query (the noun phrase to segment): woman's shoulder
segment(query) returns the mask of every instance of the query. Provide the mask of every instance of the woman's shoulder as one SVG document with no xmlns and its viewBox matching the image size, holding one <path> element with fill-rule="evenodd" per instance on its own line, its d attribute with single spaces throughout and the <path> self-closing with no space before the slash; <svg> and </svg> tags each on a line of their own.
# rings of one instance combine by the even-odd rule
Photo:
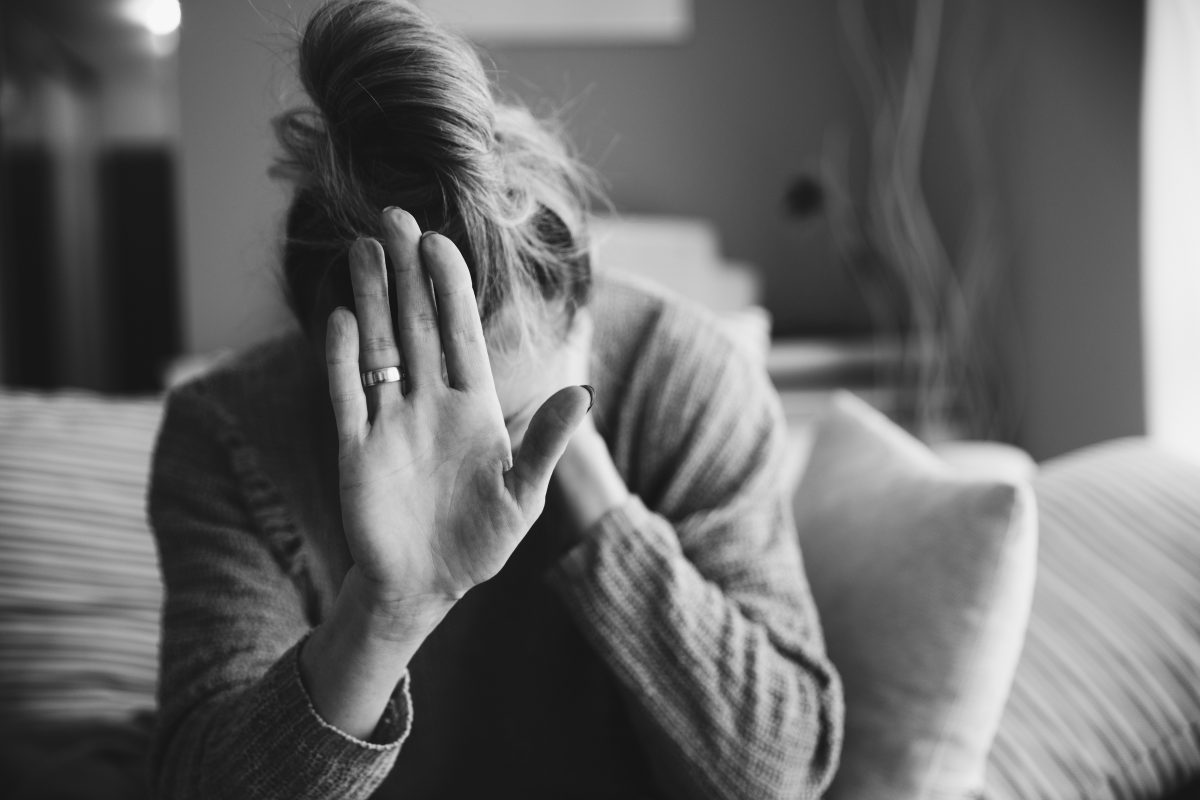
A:
<svg viewBox="0 0 1200 800">
<path fill-rule="evenodd" d="M 717 324 L 717 318 L 712 312 L 658 284 L 629 273 L 606 273 L 597 277 L 591 306 L 597 334 L 602 339 L 642 352 L 648 347 L 674 346 L 706 337 L 701 331 L 710 330 Z"/>
<path fill-rule="evenodd" d="M 302 333 L 280 335 L 222 358 L 199 375 L 171 390 L 159 443 L 154 485 L 161 486 L 166 469 L 200 485 L 225 487 L 243 500 L 236 524 L 252 522 L 251 534 L 262 537 L 278 562 L 290 573 L 297 571 L 300 559 L 316 558 L 311 563 L 329 565 L 325 532 L 338 529 L 336 503 L 330 500 L 328 462 L 321 442 L 324 390 L 313 353 Z M 306 574 L 326 599 L 333 596 L 324 568 Z M 164 500 L 161 488 L 151 494 L 151 504 Z"/>
<path fill-rule="evenodd" d="M 607 376 L 621 376 L 623 383 L 640 378 L 655 383 L 660 392 L 675 382 L 691 383 L 695 379 L 713 378 L 717 372 L 731 368 L 753 370 L 755 359 L 749 348 L 740 346 L 730 331 L 730 322 L 712 311 L 657 284 L 633 275 L 612 273 L 598 277 L 592 304 L 598 367 Z"/>
<path fill-rule="evenodd" d="M 315 402 L 325 394 L 306 340 L 300 332 L 289 332 L 247 347 L 219 358 L 199 375 L 171 389 L 168 395 L 166 425 L 191 430 L 193 434 L 204 436 L 230 451 L 254 455 L 256 460 L 278 460 L 284 463 L 293 463 L 312 446 L 319 409 Z"/>
<path fill-rule="evenodd" d="M 195 375 L 170 390 L 169 397 L 176 402 L 199 402 L 220 407 L 229 414 L 250 419 L 275 417 L 295 406 L 297 399 L 309 395 L 314 387 L 315 372 L 307 342 L 299 331 L 290 331 L 251 345 L 214 357 Z"/>
<path fill-rule="evenodd" d="M 753 408 L 770 404 L 773 393 L 761 351 L 765 346 L 739 343 L 740 337 L 730 331 L 730 321 L 703 307 L 647 281 L 622 275 L 599 279 L 593 299 L 594 334 L 593 375 L 602 394 L 608 394 L 608 408 L 601 411 L 615 426 L 655 429 L 664 424 L 682 430 L 725 407 Z M 759 334 L 765 343 L 767 336 L 764 325 Z"/>
<path fill-rule="evenodd" d="M 778 402 L 761 358 L 736 341 L 721 316 L 642 280 L 623 277 L 598 284 L 594 302 L 598 426 L 605 435 L 619 470 L 647 505 L 669 517 L 702 501 L 694 495 L 697 486 L 716 492 L 713 483 L 691 481 L 697 475 L 718 476 L 759 459 L 771 459 L 783 424 Z"/>
</svg>

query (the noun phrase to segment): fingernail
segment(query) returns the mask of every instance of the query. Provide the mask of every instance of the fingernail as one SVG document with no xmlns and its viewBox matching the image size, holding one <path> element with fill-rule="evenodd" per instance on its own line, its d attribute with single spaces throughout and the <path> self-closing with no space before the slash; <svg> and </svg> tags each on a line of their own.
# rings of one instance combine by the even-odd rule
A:
<svg viewBox="0 0 1200 800">
<path fill-rule="evenodd" d="M 422 233 L 420 239 L 423 242 L 428 238 L 432 236 L 437 235 L 437 232 L 432 230 L 427 230 Z"/>
<path fill-rule="evenodd" d="M 585 385 L 579 385 L 589 393 L 589 404 L 585 413 L 590 412 L 594 404 L 596 393 L 594 386 L 583 384 Z"/>
<path fill-rule="evenodd" d="M 399 210 L 399 207 L 393 205 L 389 205 L 383 209 L 382 213 L 386 215 L 395 210 Z"/>
</svg>

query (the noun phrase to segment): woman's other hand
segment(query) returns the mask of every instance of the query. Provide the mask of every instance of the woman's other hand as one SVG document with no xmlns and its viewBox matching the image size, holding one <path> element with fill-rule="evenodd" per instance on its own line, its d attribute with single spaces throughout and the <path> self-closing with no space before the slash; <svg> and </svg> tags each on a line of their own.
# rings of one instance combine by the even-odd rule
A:
<svg viewBox="0 0 1200 800">
<path fill-rule="evenodd" d="M 563 500 L 571 524 L 569 530 L 560 531 L 566 549 L 581 541 L 588 530 L 610 510 L 628 500 L 629 493 L 612 460 L 606 444 L 594 425 L 592 417 L 585 417 L 572 437 L 554 472 L 554 482 Z M 531 379 L 539 383 L 543 397 L 562 385 L 591 383 L 590 368 L 594 324 L 589 309 L 583 308 L 576 312 L 571 329 L 563 343 L 549 353 L 538 353 L 536 367 L 527 363 L 507 364 L 496 372 L 504 382 L 498 387 L 502 398 L 530 395 L 528 383 Z M 520 409 L 505 421 L 514 450 L 519 453 L 536 405 L 532 403 L 528 409 Z M 533 396 L 540 396 L 535 386 Z"/>
<path fill-rule="evenodd" d="M 590 405 L 590 393 L 578 386 L 557 391 L 533 415 L 515 463 L 495 387 L 470 276 L 461 254 L 450 240 L 433 233 L 422 236 L 414 217 L 396 208 L 384 212 L 385 245 L 396 275 L 395 341 L 383 248 L 373 240 L 359 240 L 349 258 L 357 313 L 339 307 L 328 319 L 326 351 L 331 399 L 338 428 L 340 487 L 344 529 L 354 561 L 351 584 L 374 614 L 409 614 L 414 607 L 447 605 L 500 570 L 542 510 L 550 475 Z M 361 372 L 402 365 L 406 380 L 362 387 Z"/>
<path fill-rule="evenodd" d="M 571 327 L 563 341 L 553 348 L 540 348 L 533 354 L 521 349 L 516 356 L 500 355 L 493 373 L 497 382 L 497 391 L 503 405 L 506 398 L 513 408 L 505 421 L 514 454 L 519 452 L 533 415 L 542 401 L 563 386 L 591 384 L 590 365 L 593 325 L 590 312 L 586 307 L 575 311 Z M 591 418 L 585 416 L 577 433 L 581 433 L 592 426 Z"/>
<path fill-rule="evenodd" d="M 613 462 L 606 443 L 595 427 L 592 417 L 586 417 L 571 438 L 554 472 L 554 483 L 562 498 L 571 523 L 571 529 L 562 532 L 568 547 L 582 541 L 589 529 L 612 509 L 624 504 L 630 494 Z M 547 358 L 542 370 L 554 376 L 551 386 L 566 383 L 589 384 L 594 323 L 588 309 L 580 309 L 576 314 L 570 333 L 563 344 Z M 519 448 L 529 416 L 508 421 L 508 428 L 515 448 Z"/>
</svg>

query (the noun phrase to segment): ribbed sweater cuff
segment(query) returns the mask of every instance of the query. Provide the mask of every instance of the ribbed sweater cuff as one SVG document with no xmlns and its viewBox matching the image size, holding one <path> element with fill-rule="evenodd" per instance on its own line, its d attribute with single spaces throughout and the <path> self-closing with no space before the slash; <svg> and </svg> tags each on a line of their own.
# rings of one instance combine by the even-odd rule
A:
<svg viewBox="0 0 1200 800">
<path fill-rule="evenodd" d="M 354 793 L 352 788 L 376 786 L 390 771 L 401 746 L 410 731 L 412 716 L 407 671 L 397 686 L 370 741 L 358 739 L 325 721 L 316 710 L 301 678 L 298 656 L 306 637 L 295 645 L 268 670 L 255 693 L 254 708 L 246 710 L 253 716 L 270 722 L 259 727 L 276 743 L 286 743 L 287 754 L 280 753 L 276 765 L 284 765 L 294 774 L 275 783 L 264 781 L 265 785 L 285 785 L 304 782 Z M 259 745 L 270 751 L 272 744 L 264 742 Z"/>
<path fill-rule="evenodd" d="M 409 674 L 406 670 L 386 706 L 380 721 L 373 733 L 370 741 L 364 741 L 345 732 L 324 720 L 314 706 L 302 679 L 300 671 L 300 652 L 307 639 L 307 634 L 291 651 L 285 660 L 290 666 L 290 678 L 287 689 L 299 689 L 296 693 L 288 692 L 289 696 L 279 700 L 293 704 L 297 711 L 305 711 L 307 717 L 345 745 L 355 749 L 362 748 L 378 751 L 397 750 L 410 733 L 412 715 L 409 688 Z"/>
</svg>

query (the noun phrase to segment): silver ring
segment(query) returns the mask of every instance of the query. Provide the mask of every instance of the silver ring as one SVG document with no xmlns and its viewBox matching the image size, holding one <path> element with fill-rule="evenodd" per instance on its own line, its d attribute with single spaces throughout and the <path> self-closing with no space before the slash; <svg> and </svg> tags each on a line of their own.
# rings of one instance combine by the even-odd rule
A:
<svg viewBox="0 0 1200 800">
<path fill-rule="evenodd" d="M 361 372 L 361 379 L 364 389 L 379 384 L 395 382 L 402 382 L 405 377 L 400 367 L 396 366 L 368 370 Z"/>
</svg>

